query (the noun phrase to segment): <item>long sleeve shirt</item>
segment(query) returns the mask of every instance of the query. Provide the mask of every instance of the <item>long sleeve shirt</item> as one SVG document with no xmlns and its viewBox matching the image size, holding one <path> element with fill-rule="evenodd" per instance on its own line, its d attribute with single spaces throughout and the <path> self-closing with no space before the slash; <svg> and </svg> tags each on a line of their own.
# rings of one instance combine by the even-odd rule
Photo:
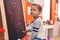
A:
<svg viewBox="0 0 60 40">
<path fill-rule="evenodd" d="M 43 26 L 43 23 L 39 17 L 33 21 L 32 26 L 32 30 L 30 40 L 31 40 L 35 37 L 42 38 L 40 39 L 45 39 L 45 30 Z"/>
</svg>

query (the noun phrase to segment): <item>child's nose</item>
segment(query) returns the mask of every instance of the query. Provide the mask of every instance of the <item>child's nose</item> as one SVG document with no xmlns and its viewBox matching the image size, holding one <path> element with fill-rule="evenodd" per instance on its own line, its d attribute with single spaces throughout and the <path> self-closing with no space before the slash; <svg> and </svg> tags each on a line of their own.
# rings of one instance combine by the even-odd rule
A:
<svg viewBox="0 0 60 40">
<path fill-rule="evenodd" d="M 31 15 L 33 13 L 31 10 Z"/>
</svg>

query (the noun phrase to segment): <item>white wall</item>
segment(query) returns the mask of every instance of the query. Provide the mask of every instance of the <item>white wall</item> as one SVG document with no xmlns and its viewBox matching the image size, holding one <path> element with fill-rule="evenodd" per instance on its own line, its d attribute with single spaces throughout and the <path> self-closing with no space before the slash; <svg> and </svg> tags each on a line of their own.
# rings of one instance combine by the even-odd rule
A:
<svg viewBox="0 0 60 40">
<path fill-rule="evenodd" d="M 43 21 L 50 20 L 50 0 L 34 0 L 34 3 L 41 5 L 43 8 L 42 14 L 43 18 L 42 17 Z"/>
<path fill-rule="evenodd" d="M 50 20 L 50 0 L 44 0 L 44 5 L 42 14 L 43 16 L 43 21 Z"/>
<path fill-rule="evenodd" d="M 38 4 L 42 6 L 44 5 L 44 0 L 34 0 L 33 4 L 34 3 Z"/>
<path fill-rule="evenodd" d="M 58 16 L 60 19 L 60 0 L 58 0 Z"/>
</svg>

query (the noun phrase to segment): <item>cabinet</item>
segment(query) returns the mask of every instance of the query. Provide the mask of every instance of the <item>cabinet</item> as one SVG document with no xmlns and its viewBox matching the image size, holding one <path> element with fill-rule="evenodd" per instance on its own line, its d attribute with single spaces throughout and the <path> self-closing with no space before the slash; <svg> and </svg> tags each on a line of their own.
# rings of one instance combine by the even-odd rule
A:
<svg viewBox="0 0 60 40">
<path fill-rule="evenodd" d="M 46 36 L 46 40 L 49 38 L 50 40 L 54 40 L 54 25 L 44 25 Z"/>
</svg>

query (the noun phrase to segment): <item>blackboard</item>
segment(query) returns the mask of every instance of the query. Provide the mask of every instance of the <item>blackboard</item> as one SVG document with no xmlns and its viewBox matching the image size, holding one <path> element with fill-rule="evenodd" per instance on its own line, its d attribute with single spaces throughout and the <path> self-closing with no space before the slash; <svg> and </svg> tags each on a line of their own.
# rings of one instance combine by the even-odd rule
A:
<svg viewBox="0 0 60 40">
<path fill-rule="evenodd" d="M 7 24 L 9 37 L 9 40 L 17 40 L 19 38 L 23 38 L 26 34 L 21 31 L 24 31 L 25 29 L 25 25 L 24 18 L 22 5 L 21 0 L 4 0 L 5 11 L 6 13 Z"/>
</svg>

